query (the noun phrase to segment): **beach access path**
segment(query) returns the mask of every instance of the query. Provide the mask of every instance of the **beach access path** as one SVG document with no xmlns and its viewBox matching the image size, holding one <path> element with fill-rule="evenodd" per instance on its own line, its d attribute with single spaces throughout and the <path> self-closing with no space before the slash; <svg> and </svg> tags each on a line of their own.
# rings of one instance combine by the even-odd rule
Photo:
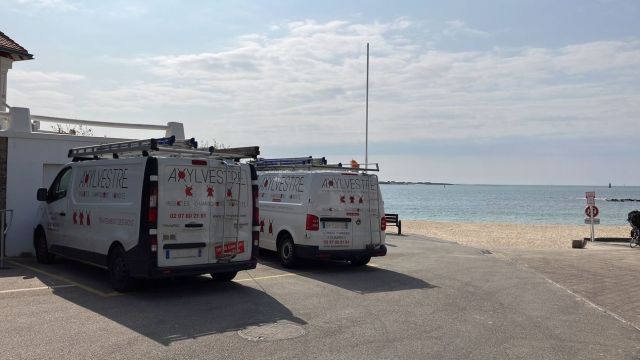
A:
<svg viewBox="0 0 640 360">
<path fill-rule="evenodd" d="M 406 232 L 440 238 L 480 249 L 486 249 L 508 261 L 533 270 L 545 277 L 548 281 L 570 292 L 607 312 L 640 330 L 640 280 L 638 276 L 640 269 L 640 248 L 631 249 L 626 242 L 588 242 L 585 249 L 571 249 L 571 239 L 580 239 L 589 235 L 589 225 L 547 225 L 439 222 L 425 221 L 407 221 L 402 223 Z M 597 237 L 625 238 L 629 236 L 629 226 L 596 226 Z"/>
<path fill-rule="evenodd" d="M 639 276 L 640 268 L 640 249 L 632 249 L 625 243 L 589 243 L 585 249 L 533 250 L 511 249 L 503 249 L 495 251 L 508 259 L 538 272 L 554 283 L 591 302 L 605 311 L 628 322 L 640 331 L 640 280 Z"/>
</svg>

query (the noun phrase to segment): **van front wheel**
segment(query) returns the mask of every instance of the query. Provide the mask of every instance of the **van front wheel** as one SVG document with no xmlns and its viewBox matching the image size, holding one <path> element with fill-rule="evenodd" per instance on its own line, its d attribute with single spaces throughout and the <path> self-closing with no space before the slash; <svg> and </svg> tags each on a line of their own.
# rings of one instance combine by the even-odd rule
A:
<svg viewBox="0 0 640 360">
<path fill-rule="evenodd" d="M 45 234 L 43 231 L 38 231 L 35 236 L 35 246 L 36 258 L 38 263 L 45 264 L 49 264 L 54 261 L 55 255 L 49 252 Z"/>
<path fill-rule="evenodd" d="M 295 249 L 293 241 L 290 234 L 286 233 L 283 234 L 279 243 L 278 250 L 278 255 L 281 263 L 283 267 L 288 268 L 294 267 L 296 262 Z"/>
<path fill-rule="evenodd" d="M 109 259 L 109 263 L 110 281 L 113 288 L 117 291 L 121 292 L 125 292 L 131 289 L 132 284 L 132 280 L 130 276 L 127 264 L 125 258 L 125 254 L 123 248 L 118 246 L 113 249 L 111 255 Z"/>
</svg>

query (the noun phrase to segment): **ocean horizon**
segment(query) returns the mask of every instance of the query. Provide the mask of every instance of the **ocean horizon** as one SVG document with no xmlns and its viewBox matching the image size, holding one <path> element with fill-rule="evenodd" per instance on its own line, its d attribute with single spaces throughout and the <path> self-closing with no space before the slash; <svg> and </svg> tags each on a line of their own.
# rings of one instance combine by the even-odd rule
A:
<svg viewBox="0 0 640 360">
<path fill-rule="evenodd" d="M 428 185 L 424 184 L 380 184 L 386 213 L 398 213 L 403 220 L 425 220 L 455 222 L 537 224 L 584 224 L 585 192 L 596 191 L 596 205 L 600 211 L 599 217 L 602 225 L 628 225 L 626 219 L 629 211 L 640 209 L 640 202 L 630 201 L 608 201 L 604 199 L 640 199 L 640 186 L 617 186 L 557 185 L 524 185 L 476 184 Z"/>
</svg>

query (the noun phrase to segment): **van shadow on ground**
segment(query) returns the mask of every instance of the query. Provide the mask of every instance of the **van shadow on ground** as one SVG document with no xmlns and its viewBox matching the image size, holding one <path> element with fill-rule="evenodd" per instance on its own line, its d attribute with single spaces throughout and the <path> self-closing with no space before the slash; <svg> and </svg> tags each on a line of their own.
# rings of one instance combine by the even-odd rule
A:
<svg viewBox="0 0 640 360">
<path fill-rule="evenodd" d="M 420 279 L 394 271 L 371 265 L 356 267 L 344 261 L 326 261 L 301 259 L 296 267 L 290 270 L 298 275 L 344 289 L 362 294 L 421 289 L 430 289 L 438 287 Z M 259 261 L 261 264 L 287 271 L 280 264 L 276 253 L 261 249 Z"/>
<path fill-rule="evenodd" d="M 70 288 L 52 289 L 56 295 L 126 327 L 146 337 L 164 345 L 168 345 L 176 341 L 196 338 L 207 335 L 240 330 L 253 326 L 284 321 L 304 325 L 305 321 L 294 316 L 289 309 L 272 297 L 262 291 L 235 282 L 219 283 L 206 276 L 142 281 L 134 291 L 120 296 L 106 297 L 98 296 L 79 289 Z M 109 285 L 107 271 L 83 264 L 61 259 L 53 265 L 47 267 L 47 272 L 56 272 L 81 274 L 82 279 L 73 279 L 85 283 L 89 282 L 112 295 Z"/>
</svg>

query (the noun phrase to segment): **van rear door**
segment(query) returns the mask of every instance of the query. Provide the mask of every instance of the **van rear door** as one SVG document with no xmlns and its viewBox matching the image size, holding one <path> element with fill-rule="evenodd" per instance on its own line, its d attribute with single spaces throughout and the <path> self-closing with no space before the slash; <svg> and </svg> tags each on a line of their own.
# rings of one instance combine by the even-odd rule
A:
<svg viewBox="0 0 640 360">
<path fill-rule="evenodd" d="M 211 262 L 224 262 L 245 261 L 251 259 L 252 243 L 252 231 L 253 197 L 251 186 L 251 175 L 249 165 L 217 160 L 210 160 L 209 168 L 213 176 L 207 195 L 212 194 L 210 231 L 212 240 Z"/>
<path fill-rule="evenodd" d="M 211 216 L 210 211 L 210 205 L 213 200 L 208 191 L 211 180 L 214 176 L 210 170 L 206 160 L 183 158 L 158 158 L 158 267 L 191 265 L 208 263 L 214 251 L 210 237 Z"/>
<path fill-rule="evenodd" d="M 381 231 L 381 219 L 383 211 L 378 184 L 378 179 L 376 175 L 363 174 L 359 174 L 362 180 L 362 188 L 358 196 L 363 202 L 363 206 L 361 210 L 361 226 L 357 227 L 354 233 L 354 238 L 361 239 L 360 243 L 354 241 L 354 245 L 364 248 L 372 244 L 375 248 L 383 243 L 383 235 Z"/>
<path fill-rule="evenodd" d="M 317 244 L 320 250 L 349 250 L 353 249 L 353 232 L 358 214 L 355 207 L 350 201 L 350 190 L 347 189 L 350 185 L 351 174 L 329 173 L 322 173 L 314 174 L 311 193 L 310 209 L 310 213 L 319 216 L 319 224 Z"/>
</svg>

